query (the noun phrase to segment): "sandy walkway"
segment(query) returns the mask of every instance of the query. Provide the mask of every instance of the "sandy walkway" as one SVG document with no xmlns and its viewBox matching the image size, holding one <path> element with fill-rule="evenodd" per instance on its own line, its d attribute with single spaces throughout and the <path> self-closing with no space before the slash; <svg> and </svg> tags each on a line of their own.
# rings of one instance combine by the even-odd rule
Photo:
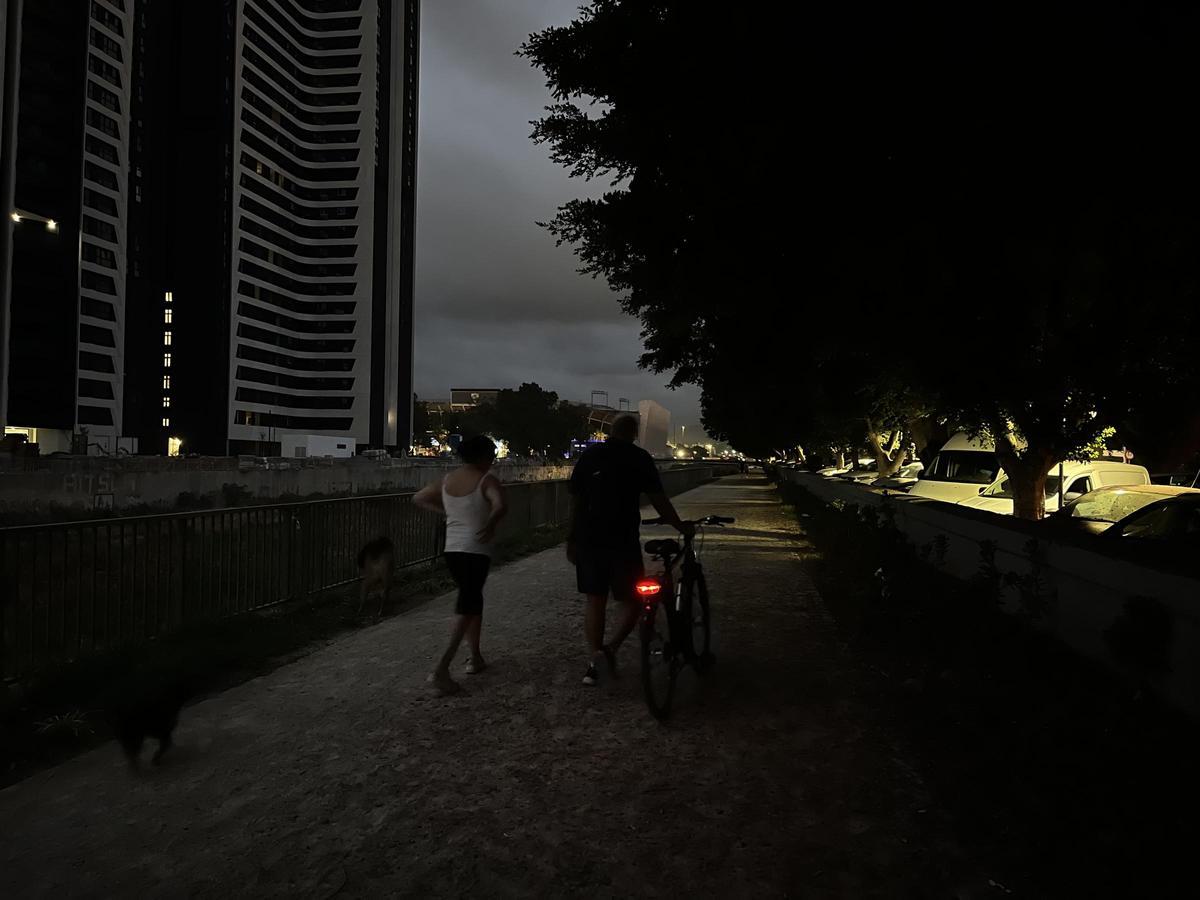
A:
<svg viewBox="0 0 1200 900">
<path fill-rule="evenodd" d="M 823 607 L 799 563 L 796 530 L 767 487 L 748 479 L 727 479 L 677 498 L 683 512 L 736 514 L 739 525 L 710 539 L 705 560 L 714 594 L 716 670 L 702 683 L 685 671 L 672 722 L 665 728 L 650 718 L 641 700 L 634 640 L 623 651 L 624 678 L 595 690 L 582 687 L 581 604 L 559 549 L 499 569 L 489 583 L 484 644 L 493 668 L 466 682 L 470 693 L 447 701 L 428 698 L 422 680 L 442 642 L 450 606 L 447 598 L 349 636 L 274 672 L 185 710 L 170 764 L 140 780 L 130 779 L 112 744 L 0 792 L 0 897 L 458 896 L 937 896 L 947 852 L 918 778 L 859 695 L 853 661 L 844 656 Z"/>
</svg>

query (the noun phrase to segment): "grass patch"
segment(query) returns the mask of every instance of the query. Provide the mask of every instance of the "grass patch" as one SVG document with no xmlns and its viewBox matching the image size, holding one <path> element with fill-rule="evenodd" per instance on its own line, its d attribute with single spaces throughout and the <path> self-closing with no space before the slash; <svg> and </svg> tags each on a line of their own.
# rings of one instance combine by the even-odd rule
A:
<svg viewBox="0 0 1200 900">
<path fill-rule="evenodd" d="M 217 693 L 303 656 L 346 633 L 373 624 L 377 600 L 369 598 L 361 617 L 357 615 L 358 583 L 292 603 L 216 621 L 192 625 L 173 634 L 48 669 L 21 683 L 0 688 L 0 788 L 111 739 L 105 711 L 131 685 L 184 677 L 207 694 Z M 440 560 L 399 570 L 384 617 L 399 614 L 452 589 L 454 583 Z M 560 544 L 566 536 L 564 527 L 541 528 L 498 542 L 493 564 L 500 565 Z"/>
</svg>

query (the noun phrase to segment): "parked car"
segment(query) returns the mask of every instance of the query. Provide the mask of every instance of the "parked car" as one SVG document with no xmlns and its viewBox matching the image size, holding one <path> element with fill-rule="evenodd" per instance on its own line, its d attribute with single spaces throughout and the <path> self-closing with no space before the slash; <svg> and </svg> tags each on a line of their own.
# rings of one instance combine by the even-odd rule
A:
<svg viewBox="0 0 1200 900">
<path fill-rule="evenodd" d="M 1097 538 L 1114 552 L 1141 562 L 1185 570 L 1189 573 L 1200 571 L 1200 490 L 1188 490 L 1145 506 L 1114 524 Z"/>
<path fill-rule="evenodd" d="M 872 460 L 867 465 L 856 468 L 850 469 L 837 476 L 842 480 L 851 481 L 859 483 L 868 484 L 879 477 L 877 462 Z"/>
<path fill-rule="evenodd" d="M 1150 484 L 1149 472 L 1142 466 L 1125 463 L 1100 460 L 1087 462 L 1065 462 L 1062 467 L 1063 503 L 1078 499 L 1098 487 Z M 1006 515 L 1012 515 L 1014 506 L 1013 495 L 1009 478 L 1001 473 L 996 482 L 979 490 L 978 496 L 960 501 L 959 505 L 986 510 Z M 1047 513 L 1057 511 L 1059 504 L 1059 474 L 1056 468 L 1046 480 L 1045 491 L 1045 508 Z"/>
<path fill-rule="evenodd" d="M 1001 468 L 992 442 L 971 438 L 963 431 L 952 436 L 924 467 L 918 479 L 908 491 L 908 496 L 940 500 L 953 503 L 978 496 L 980 489 L 992 484 L 997 478 Z"/>
<path fill-rule="evenodd" d="M 829 477 L 835 477 L 849 471 L 849 466 L 829 466 L 817 470 L 816 474 Z"/>
<path fill-rule="evenodd" d="M 839 466 L 835 465 L 822 468 L 817 470 L 816 474 L 828 477 L 836 477 L 849 472 L 853 469 L 852 463 Z M 858 466 L 861 467 L 871 465 L 875 462 L 869 458 L 859 458 L 857 461 Z"/>
<path fill-rule="evenodd" d="M 901 491 L 907 491 L 918 481 L 924 468 L 923 463 L 919 460 L 913 460 L 900 467 L 893 475 L 879 478 L 872 482 L 872 486 Z"/>
<path fill-rule="evenodd" d="M 1178 471 L 1180 472 L 1153 474 L 1150 481 L 1155 484 L 1174 486 L 1193 487 L 1200 487 L 1200 473 L 1193 471 Z"/>
<path fill-rule="evenodd" d="M 1072 529 L 1082 533 L 1099 534 L 1108 530 L 1112 525 L 1148 505 L 1183 494 L 1200 492 L 1191 488 L 1152 484 L 1099 487 L 1065 504 L 1063 508 L 1047 520 L 1051 526 Z"/>
</svg>

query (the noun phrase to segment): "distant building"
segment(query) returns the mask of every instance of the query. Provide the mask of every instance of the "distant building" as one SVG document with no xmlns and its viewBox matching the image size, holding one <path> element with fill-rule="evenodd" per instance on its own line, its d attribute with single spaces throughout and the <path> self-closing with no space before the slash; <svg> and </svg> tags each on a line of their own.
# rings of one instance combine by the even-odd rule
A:
<svg viewBox="0 0 1200 900">
<path fill-rule="evenodd" d="M 501 389 L 497 388 L 451 388 L 449 406 L 452 411 L 460 411 L 477 407 L 486 403 L 494 404 L 497 400 Z"/>
<path fill-rule="evenodd" d="M 25 10 L 20 29 L 5 19 L 8 44 L 21 47 L 20 62 L 5 52 L 3 89 L 19 85 L 19 116 L 6 124 L 1 148 L 16 143 L 0 171 L 15 171 L 14 210 L 3 210 L 14 239 L 12 271 L 12 329 L 6 336 L 9 408 L 4 424 L 79 433 L 111 453 L 123 434 L 139 438 L 142 452 L 279 452 L 284 433 L 336 436 L 359 446 L 407 448 L 411 442 L 413 260 L 419 0 L 106 0 L 9 3 L 0 6 Z M 12 224 L 19 209 L 34 215 Z"/>
<path fill-rule="evenodd" d="M 668 444 L 668 437 L 670 433 L 671 414 L 665 407 L 653 400 L 643 400 L 638 403 L 639 426 L 639 444 L 654 457 L 668 458 L 671 454 Z"/>
</svg>

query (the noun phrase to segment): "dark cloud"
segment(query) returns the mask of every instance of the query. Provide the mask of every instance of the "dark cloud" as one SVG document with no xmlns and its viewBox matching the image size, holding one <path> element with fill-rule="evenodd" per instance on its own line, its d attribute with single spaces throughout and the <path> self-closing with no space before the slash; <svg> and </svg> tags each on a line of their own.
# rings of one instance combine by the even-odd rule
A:
<svg viewBox="0 0 1200 900">
<path fill-rule="evenodd" d="M 600 196 L 609 184 L 572 179 L 529 140 L 530 123 L 550 100 L 542 74 L 513 53 L 531 32 L 571 21 L 579 5 L 577 0 L 441 0 L 423 5 L 420 126 L 418 161 L 416 328 L 416 388 L 421 397 L 445 397 L 452 385 L 509 386 L 532 380 L 568 399 L 588 399 L 592 390 L 607 390 L 614 406 L 618 397 L 656 400 L 671 410 L 676 422 L 699 434 L 697 390 L 666 390 L 669 377 L 639 370 L 635 362 L 642 351 L 639 323 L 621 313 L 617 299 L 604 282 L 577 274 L 578 259 L 535 223 L 552 217 L 557 206 L 576 196 Z"/>
</svg>

